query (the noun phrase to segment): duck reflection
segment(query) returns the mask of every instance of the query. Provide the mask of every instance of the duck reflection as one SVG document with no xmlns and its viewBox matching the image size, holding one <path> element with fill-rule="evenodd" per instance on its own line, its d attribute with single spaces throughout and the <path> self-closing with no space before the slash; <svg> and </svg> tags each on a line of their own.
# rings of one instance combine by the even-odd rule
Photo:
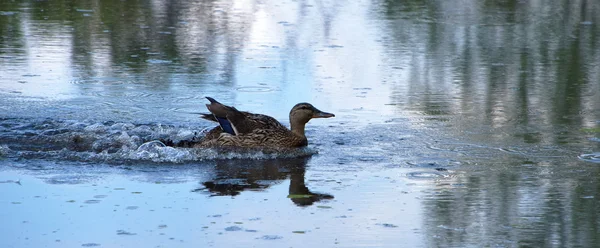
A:
<svg viewBox="0 0 600 248">
<path fill-rule="evenodd" d="M 270 160 L 222 160 L 216 162 L 216 174 L 213 180 L 202 182 L 203 187 L 194 191 L 210 192 L 214 196 L 235 196 L 246 190 L 257 191 L 263 190 L 275 184 L 279 184 L 289 176 L 290 182 L 288 198 L 298 206 L 308 206 L 314 203 L 322 200 L 333 199 L 333 195 L 312 192 L 305 184 L 305 169 L 310 157 L 301 158 Z"/>
</svg>

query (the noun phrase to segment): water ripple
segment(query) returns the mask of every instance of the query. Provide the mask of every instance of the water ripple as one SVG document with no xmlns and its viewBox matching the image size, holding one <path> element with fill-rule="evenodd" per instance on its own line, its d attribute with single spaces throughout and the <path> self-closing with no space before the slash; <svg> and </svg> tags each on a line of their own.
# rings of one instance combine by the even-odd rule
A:
<svg viewBox="0 0 600 248">
<path fill-rule="evenodd" d="M 447 178 L 450 176 L 446 173 L 437 172 L 431 171 L 426 172 L 420 171 L 422 172 L 414 172 L 406 173 L 406 177 L 410 179 L 425 179 L 423 180 L 432 179 Z"/>
<path fill-rule="evenodd" d="M 243 86 L 245 87 L 240 87 L 236 88 L 237 91 L 244 92 L 259 92 L 257 93 L 266 92 L 271 92 L 275 90 L 274 88 L 263 86 Z"/>
<path fill-rule="evenodd" d="M 596 163 L 600 163 L 600 152 L 596 152 L 598 153 L 584 154 L 582 154 L 578 156 L 578 158 L 584 161 Z"/>
</svg>

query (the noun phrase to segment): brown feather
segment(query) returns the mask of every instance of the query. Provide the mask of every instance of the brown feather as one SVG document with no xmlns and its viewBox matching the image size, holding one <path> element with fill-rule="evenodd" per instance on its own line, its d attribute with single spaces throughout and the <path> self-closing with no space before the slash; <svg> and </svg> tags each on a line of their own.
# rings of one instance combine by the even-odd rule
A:
<svg viewBox="0 0 600 248">
<path fill-rule="evenodd" d="M 237 130 L 237 135 L 233 135 L 223 132 L 221 128 L 217 127 L 208 132 L 204 139 L 193 146 L 196 147 L 235 147 L 254 148 L 258 147 L 269 148 L 290 148 L 306 146 L 308 142 L 304 132 L 304 125 L 312 118 L 324 118 L 333 117 L 333 114 L 323 112 L 308 103 L 301 103 L 296 105 L 290 112 L 290 118 L 291 130 L 286 127 L 272 117 L 265 115 L 239 111 L 236 108 L 224 105 L 212 98 L 206 97 L 211 103 L 206 105 L 208 109 L 212 114 L 212 118 L 207 115 L 201 117 L 216 122 L 215 116 L 221 118 L 227 118 L 232 125 Z"/>
</svg>

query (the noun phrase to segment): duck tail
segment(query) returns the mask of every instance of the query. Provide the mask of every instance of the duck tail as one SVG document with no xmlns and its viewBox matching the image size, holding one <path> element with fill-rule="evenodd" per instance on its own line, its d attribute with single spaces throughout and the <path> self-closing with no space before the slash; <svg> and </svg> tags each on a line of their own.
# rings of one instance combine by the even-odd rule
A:
<svg viewBox="0 0 600 248">
<path fill-rule="evenodd" d="M 218 121 L 212 113 L 200 113 L 200 118 L 204 118 L 203 119 L 215 122 L 219 122 Z"/>
<path fill-rule="evenodd" d="M 199 115 L 200 118 L 210 121 L 217 122 L 217 120 L 213 114 L 212 113 L 194 112 L 185 112 L 187 113 L 197 115 Z"/>
<path fill-rule="evenodd" d="M 221 104 L 213 98 L 211 97 L 206 96 L 205 98 L 209 100 L 211 104 L 217 103 L 215 104 Z"/>
</svg>

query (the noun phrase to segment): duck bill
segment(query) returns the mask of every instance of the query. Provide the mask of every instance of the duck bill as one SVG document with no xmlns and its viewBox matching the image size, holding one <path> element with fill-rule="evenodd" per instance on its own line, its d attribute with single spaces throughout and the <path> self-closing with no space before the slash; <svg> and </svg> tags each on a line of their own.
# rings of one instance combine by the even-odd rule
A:
<svg viewBox="0 0 600 248">
<path fill-rule="evenodd" d="M 315 113 L 314 113 L 312 117 L 313 118 L 326 118 L 335 117 L 335 115 L 334 114 L 320 111 L 319 111 Z"/>
</svg>

